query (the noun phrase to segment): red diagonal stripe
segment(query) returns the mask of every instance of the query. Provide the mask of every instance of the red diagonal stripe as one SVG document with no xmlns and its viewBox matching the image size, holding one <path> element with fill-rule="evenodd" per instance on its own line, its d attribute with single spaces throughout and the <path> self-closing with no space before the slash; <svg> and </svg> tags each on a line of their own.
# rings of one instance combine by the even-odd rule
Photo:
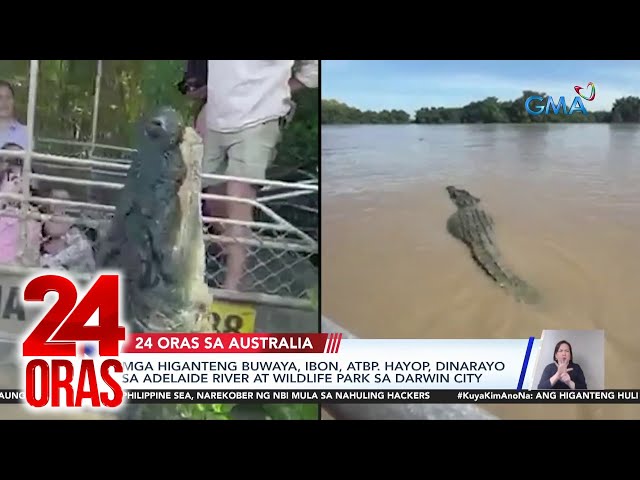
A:
<svg viewBox="0 0 640 480">
<path fill-rule="evenodd" d="M 338 337 L 337 340 L 335 347 L 335 352 L 333 353 L 338 353 L 339 348 L 341 343 L 342 337 L 342 333 L 340 333 L 336 336 Z"/>
<path fill-rule="evenodd" d="M 335 345 L 336 341 L 337 334 L 333 333 L 335 334 L 332 334 L 332 339 L 331 348 L 329 352 L 331 353 L 332 352 Z"/>
<path fill-rule="evenodd" d="M 325 344 L 324 353 L 326 353 L 328 352 L 331 340 L 331 334 L 329 334 L 326 339 Z"/>
</svg>

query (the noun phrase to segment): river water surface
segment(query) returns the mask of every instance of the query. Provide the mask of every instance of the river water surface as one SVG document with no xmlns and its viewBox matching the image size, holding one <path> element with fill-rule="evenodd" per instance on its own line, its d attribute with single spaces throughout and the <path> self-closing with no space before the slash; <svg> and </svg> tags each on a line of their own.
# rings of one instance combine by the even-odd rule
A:
<svg viewBox="0 0 640 480">
<path fill-rule="evenodd" d="M 322 312 L 360 336 L 378 338 L 513 338 L 539 337 L 543 329 L 605 329 L 605 387 L 610 388 L 638 388 L 640 384 L 640 208 L 640 126 L 595 124 L 583 125 L 322 126 Z M 468 250 L 445 231 L 446 220 L 455 210 L 444 188 L 449 184 L 470 190 L 494 218 L 498 244 L 509 267 L 543 293 L 543 304 L 536 306 L 517 304 L 483 274 L 470 258 Z M 486 407 L 503 418 L 640 418 L 640 405 L 504 405 Z"/>
</svg>

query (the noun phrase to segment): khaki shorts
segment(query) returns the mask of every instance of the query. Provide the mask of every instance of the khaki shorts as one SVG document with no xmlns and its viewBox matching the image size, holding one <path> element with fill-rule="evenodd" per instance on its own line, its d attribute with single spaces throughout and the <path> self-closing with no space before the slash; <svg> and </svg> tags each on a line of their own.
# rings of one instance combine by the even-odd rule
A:
<svg viewBox="0 0 640 480">
<path fill-rule="evenodd" d="M 265 179 L 267 169 L 273 162 L 276 156 L 278 143 L 280 142 L 282 130 L 282 119 L 275 119 L 237 132 L 225 133 L 207 130 L 204 146 L 203 173 L 227 175 L 255 179 Z M 203 187 L 212 186 L 225 182 L 221 179 L 211 179 L 207 178 L 202 181 Z"/>
</svg>

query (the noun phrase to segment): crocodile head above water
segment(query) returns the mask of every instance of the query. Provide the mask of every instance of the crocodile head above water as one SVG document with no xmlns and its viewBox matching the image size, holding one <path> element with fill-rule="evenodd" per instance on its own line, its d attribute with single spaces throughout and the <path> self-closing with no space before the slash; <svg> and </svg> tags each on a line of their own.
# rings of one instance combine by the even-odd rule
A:
<svg viewBox="0 0 640 480">
<path fill-rule="evenodd" d="M 463 189 L 459 189 L 453 186 L 447 186 L 446 189 L 451 199 L 455 205 L 459 208 L 467 207 L 475 205 L 480 202 L 480 199 L 472 195 L 467 191 Z"/>
<path fill-rule="evenodd" d="M 99 267 L 118 270 L 124 275 L 126 320 L 131 332 L 183 330 L 194 330 L 211 299 L 204 278 L 204 248 L 200 196 L 201 187 L 200 176 L 203 149 L 202 140 L 192 128 L 186 127 L 182 116 L 172 108 L 162 107 L 157 110 L 142 123 L 137 144 L 137 152 L 132 162 L 109 229 L 98 250 L 97 258 Z"/>
</svg>

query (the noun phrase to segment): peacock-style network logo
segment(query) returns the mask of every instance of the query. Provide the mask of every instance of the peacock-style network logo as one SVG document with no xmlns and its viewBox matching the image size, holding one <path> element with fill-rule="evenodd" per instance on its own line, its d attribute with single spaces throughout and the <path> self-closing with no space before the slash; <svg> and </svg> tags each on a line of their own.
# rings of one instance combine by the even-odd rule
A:
<svg viewBox="0 0 640 480">
<path fill-rule="evenodd" d="M 79 347 L 79 353 L 80 357 L 93 357 L 96 352 L 96 348 L 91 344 L 81 344 Z"/>
<path fill-rule="evenodd" d="M 596 94 L 596 90 L 595 85 L 593 82 L 589 82 L 586 88 L 584 88 L 580 86 L 575 86 L 574 89 L 579 96 L 587 101 L 593 101 L 595 98 Z M 591 92 L 589 96 L 585 95 L 580 92 L 583 90 L 589 90 L 589 87 L 591 87 Z"/>
<path fill-rule="evenodd" d="M 536 95 L 528 97 L 525 102 L 525 110 L 530 115 L 536 116 L 544 114 L 548 115 L 550 114 L 557 115 L 561 114 L 568 115 L 572 115 L 577 111 L 581 112 L 584 116 L 589 114 L 583 102 L 583 99 L 590 102 L 594 100 L 596 95 L 596 90 L 594 82 L 589 82 L 586 88 L 581 86 L 574 86 L 574 89 L 577 94 L 574 98 L 570 106 L 567 106 L 564 96 L 559 96 L 557 104 L 551 95 L 546 98 Z"/>
</svg>

